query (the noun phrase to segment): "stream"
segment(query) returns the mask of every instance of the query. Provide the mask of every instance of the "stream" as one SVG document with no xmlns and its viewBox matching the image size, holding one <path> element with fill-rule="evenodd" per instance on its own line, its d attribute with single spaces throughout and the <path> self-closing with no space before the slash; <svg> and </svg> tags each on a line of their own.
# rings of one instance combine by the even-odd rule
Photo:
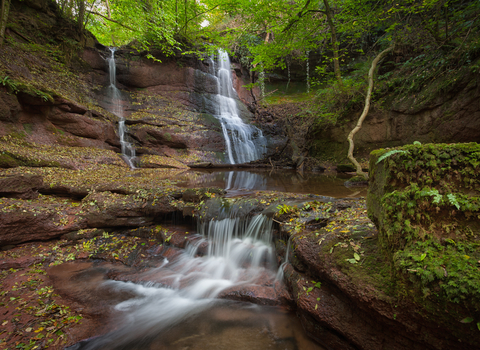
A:
<svg viewBox="0 0 480 350">
<path fill-rule="evenodd" d="M 244 204 L 241 200 L 218 207 L 218 200 L 216 205 L 211 205 L 210 221 L 198 221 L 196 239 L 189 239 L 185 249 L 158 247 L 156 257 L 142 270 L 124 267 L 120 269 L 107 262 L 79 262 L 63 264 L 52 268 L 48 273 L 71 295 L 81 295 L 91 301 L 91 307 L 109 315 L 108 322 L 99 336 L 82 341 L 68 348 L 72 350 L 83 349 L 87 350 L 100 349 L 114 350 L 129 349 L 293 349 L 302 350 L 323 348 L 307 336 L 295 315 L 286 309 L 284 303 L 276 302 L 285 290 L 272 238 L 272 218 L 262 214 L 248 216 L 249 210 L 240 210 Z M 313 174 L 299 174 L 284 172 L 221 171 L 217 172 L 189 172 L 179 179 L 185 187 L 216 186 L 225 188 L 229 196 L 242 196 L 252 191 L 265 190 L 313 191 L 317 195 L 327 194 L 338 196 L 357 194 L 358 190 L 342 188 L 344 179 Z M 246 300 L 249 295 L 255 295 L 254 303 L 237 300 Z"/>
<path fill-rule="evenodd" d="M 287 310 L 289 296 L 283 281 L 283 269 L 272 239 L 273 227 L 272 210 L 266 215 L 245 210 L 246 200 L 231 201 L 211 198 L 202 209 L 206 214 L 198 218 L 196 236 L 187 238 L 184 250 L 167 245 L 152 247 L 154 256 L 139 269 L 119 266 L 105 262 L 73 263 L 51 267 L 49 274 L 63 292 L 87 301 L 87 306 L 109 321 L 97 330 L 98 335 L 71 346 L 67 350 L 196 349 L 259 349 L 298 350 L 323 349 L 306 335 L 295 315 Z M 283 169 L 266 171 L 190 171 L 177 175 L 175 179 L 178 186 L 190 188 L 214 187 L 226 189 L 228 197 L 246 197 L 257 191 L 274 191 L 304 193 L 326 197 L 357 197 L 365 194 L 362 190 L 345 188 L 344 179 L 311 173 L 303 174 Z M 218 110 L 216 116 L 221 122 L 229 163 L 244 163 L 260 158 L 265 148 L 265 140 L 260 130 L 242 120 L 237 109 L 237 95 L 232 84 L 230 61 L 226 52 L 220 50 L 211 65 L 218 84 Z M 135 149 L 129 142 L 115 81 L 116 65 L 113 48 L 109 60 L 110 98 L 119 118 L 119 134 L 123 158 L 134 170 Z"/>
</svg>

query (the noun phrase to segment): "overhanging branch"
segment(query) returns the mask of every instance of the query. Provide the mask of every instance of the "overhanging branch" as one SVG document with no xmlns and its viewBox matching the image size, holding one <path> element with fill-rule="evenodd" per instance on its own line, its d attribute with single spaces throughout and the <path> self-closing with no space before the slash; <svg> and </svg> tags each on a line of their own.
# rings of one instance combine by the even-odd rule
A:
<svg viewBox="0 0 480 350">
<path fill-rule="evenodd" d="M 320 13 L 325 14 L 326 12 L 322 10 L 306 10 L 310 4 L 311 0 L 308 0 L 305 4 L 303 8 L 297 13 L 296 18 L 291 19 L 285 28 L 284 28 L 283 32 L 286 32 L 290 30 L 302 17 L 309 13 Z"/>
<path fill-rule="evenodd" d="M 130 27 L 108 17 L 100 13 L 93 11 L 87 10 L 87 12 L 97 16 L 99 16 L 109 21 L 117 24 L 123 27 L 132 31 L 138 31 Z"/>
</svg>

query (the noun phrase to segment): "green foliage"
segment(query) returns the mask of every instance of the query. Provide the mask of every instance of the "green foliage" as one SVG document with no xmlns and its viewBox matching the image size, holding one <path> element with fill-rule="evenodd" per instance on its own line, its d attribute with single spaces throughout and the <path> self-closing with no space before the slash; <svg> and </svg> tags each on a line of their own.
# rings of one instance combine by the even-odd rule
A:
<svg viewBox="0 0 480 350">
<path fill-rule="evenodd" d="M 112 0 L 109 9 L 103 6 L 96 6 L 94 12 L 90 15 L 87 27 L 97 38 L 101 42 L 108 46 L 118 46 L 128 44 L 133 48 L 140 51 L 153 49 L 161 51 L 163 55 L 170 56 L 177 50 L 185 49 L 184 42 L 192 42 L 202 34 L 203 30 L 201 23 L 205 18 L 202 14 L 208 10 L 205 6 L 194 1 L 186 1 L 168 0 L 157 2 L 140 3 L 132 0 Z M 149 54 L 150 59 L 159 60 L 154 55 Z"/>
<path fill-rule="evenodd" d="M 440 194 L 439 190 L 426 187 L 420 188 L 414 183 L 400 191 L 394 191 L 386 194 L 382 200 L 383 213 L 384 217 L 382 225 L 386 234 L 384 247 L 392 251 L 419 240 L 431 239 L 435 236 L 447 236 L 452 233 L 464 238 L 470 236 L 469 228 L 460 224 L 458 220 L 461 218 L 466 219 L 480 215 L 480 197 L 473 197 L 460 193 L 449 193 L 445 195 Z M 437 212 L 444 213 L 439 220 Z M 461 212 L 452 211 L 452 207 Z"/>
<path fill-rule="evenodd" d="M 457 208 L 457 210 L 460 210 L 460 204 L 459 204 L 455 195 L 451 193 L 450 193 L 446 195 L 448 200 L 450 203 L 451 204 Z"/>
<path fill-rule="evenodd" d="M 369 194 L 369 216 L 378 222 L 380 232 L 379 239 L 382 249 L 391 260 L 392 266 L 407 285 L 402 293 L 421 301 L 426 305 L 446 305 L 450 303 L 457 303 L 468 309 L 480 310 L 480 271 L 479 267 L 480 253 L 478 239 L 480 235 L 478 220 L 480 216 L 480 194 L 478 185 L 480 145 L 473 143 L 468 144 L 444 144 L 408 145 L 398 149 L 410 152 L 408 156 L 401 159 L 384 158 L 384 167 L 377 167 L 379 157 L 387 153 L 383 150 L 373 151 L 370 166 L 376 170 L 372 174 L 374 183 L 381 184 L 382 188 L 379 192 Z"/>
<path fill-rule="evenodd" d="M 468 242 L 459 242 L 455 244 L 450 244 L 442 245 L 433 241 L 428 241 L 424 242 L 417 242 L 394 254 L 394 262 L 396 267 L 408 275 L 412 276 L 413 283 L 418 284 L 419 289 L 422 290 L 424 297 L 438 298 L 442 298 L 454 303 L 461 303 L 467 306 L 474 306 L 476 311 L 480 311 L 480 271 L 478 267 L 480 257 L 479 244 Z"/>
<path fill-rule="evenodd" d="M 18 91 L 17 84 L 16 82 L 12 80 L 9 76 L 5 76 L 4 78 L 0 80 L 0 81 L 4 87 L 6 87 L 10 92 L 15 93 Z"/>
<path fill-rule="evenodd" d="M 278 212 L 276 212 L 280 215 L 287 214 L 291 214 L 298 211 L 298 208 L 295 206 L 291 206 L 286 204 L 282 204 L 277 206 Z"/>
<path fill-rule="evenodd" d="M 402 147 L 401 150 L 409 152 L 409 156 L 401 161 L 396 161 L 388 157 L 384 162 L 388 179 L 387 179 L 392 185 L 405 187 L 412 183 L 416 183 L 420 187 L 431 187 L 439 189 L 444 193 L 455 192 L 455 188 L 464 188 L 474 190 L 478 189 L 478 177 L 480 174 L 480 145 L 476 143 L 467 143 L 463 144 L 427 144 L 420 147 L 417 145 L 407 145 Z M 383 155 L 385 150 L 372 151 L 373 158 Z"/>
<path fill-rule="evenodd" d="M 323 86 L 316 91 L 313 110 L 317 117 L 316 124 L 320 126 L 331 125 L 336 125 L 338 121 L 344 119 L 347 112 L 353 109 L 358 109 L 362 105 L 364 98 L 364 92 L 366 88 L 366 82 L 364 78 L 365 68 L 368 66 L 365 64 L 360 66 L 358 70 L 354 71 L 351 76 L 343 78 L 341 86 L 337 80 L 330 78 Z M 317 84 L 321 84 L 319 81 Z"/>
<path fill-rule="evenodd" d="M 376 164 L 380 163 L 383 160 L 393 155 L 394 154 L 409 154 L 409 152 L 404 150 L 393 149 L 385 153 L 381 156 L 380 156 L 376 162 Z"/>
</svg>

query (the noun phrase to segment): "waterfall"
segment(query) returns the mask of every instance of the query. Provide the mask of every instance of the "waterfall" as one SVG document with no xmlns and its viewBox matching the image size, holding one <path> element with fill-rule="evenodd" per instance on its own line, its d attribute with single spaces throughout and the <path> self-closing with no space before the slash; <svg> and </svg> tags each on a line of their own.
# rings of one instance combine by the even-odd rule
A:
<svg viewBox="0 0 480 350">
<path fill-rule="evenodd" d="M 109 111 L 119 117 L 119 122 L 118 131 L 120 140 L 122 157 L 131 168 L 134 169 L 134 160 L 136 156 L 134 145 L 128 141 L 128 137 L 123 110 L 122 101 L 120 90 L 116 86 L 116 75 L 115 48 L 110 48 L 111 56 L 107 59 L 109 66 L 109 74 L 110 84 L 108 88 L 108 96 L 111 102 Z"/>
<path fill-rule="evenodd" d="M 140 275 L 141 279 L 148 282 L 141 284 L 118 281 L 108 281 L 103 284 L 131 298 L 116 305 L 115 309 L 126 313 L 126 321 L 109 334 L 80 343 L 68 349 L 74 350 L 113 349 L 150 349 L 149 345 L 159 334 L 167 332 L 173 327 L 225 302 L 216 298 L 221 292 L 231 288 L 259 284 L 275 283 L 276 265 L 274 248 L 272 244 L 272 219 L 260 214 L 250 219 L 246 215 L 238 216 L 245 203 L 228 203 L 222 212 L 223 219 L 213 219 L 208 222 L 199 222 L 199 230 L 202 235 L 193 244 L 189 244 L 185 250 L 170 261 L 165 259 L 158 267 Z M 208 254 L 202 257 L 198 255 L 198 248 L 208 243 Z M 210 203 L 204 204 L 211 209 Z M 140 345 L 139 340 L 147 343 Z"/>
<path fill-rule="evenodd" d="M 289 263 L 289 257 L 291 242 L 292 236 L 290 236 L 287 242 L 286 251 L 284 261 L 280 266 L 278 269 L 276 277 L 277 282 L 278 281 L 283 281 L 284 277 L 284 269 L 285 265 Z"/>
<path fill-rule="evenodd" d="M 217 97 L 218 107 L 218 113 L 217 118 L 220 120 L 225 141 L 228 158 L 230 164 L 245 163 L 259 159 L 263 155 L 266 142 L 260 129 L 252 125 L 247 124 L 243 122 L 239 115 L 236 99 L 236 92 L 233 88 L 229 56 L 225 51 L 218 50 L 218 63 L 216 69 L 216 75 L 218 83 L 218 93 Z"/>
</svg>

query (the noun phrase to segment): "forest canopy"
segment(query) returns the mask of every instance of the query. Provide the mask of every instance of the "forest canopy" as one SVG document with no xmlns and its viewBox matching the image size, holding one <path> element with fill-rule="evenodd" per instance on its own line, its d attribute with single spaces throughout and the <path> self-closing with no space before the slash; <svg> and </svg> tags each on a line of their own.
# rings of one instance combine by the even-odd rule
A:
<svg viewBox="0 0 480 350">
<path fill-rule="evenodd" d="M 134 42 L 141 48 L 154 47 L 162 49 L 166 54 L 194 49 L 201 50 L 205 44 L 214 44 L 237 52 L 254 68 L 261 62 L 263 69 L 286 66 L 288 59 L 304 59 L 309 52 L 320 52 L 324 57 L 325 63 L 346 62 L 349 58 L 364 54 L 366 49 L 379 51 L 392 40 L 417 47 L 442 48 L 446 50 L 470 44 L 472 39 L 477 40 L 474 46 L 479 44 L 475 34 L 479 28 L 480 5 L 478 1 L 430 0 L 373 1 L 355 0 L 302 0 L 296 1 L 274 0 L 147 0 L 143 1 L 129 0 L 67 0 L 58 2 L 64 14 L 77 17 L 104 45 L 118 46 Z"/>
</svg>

